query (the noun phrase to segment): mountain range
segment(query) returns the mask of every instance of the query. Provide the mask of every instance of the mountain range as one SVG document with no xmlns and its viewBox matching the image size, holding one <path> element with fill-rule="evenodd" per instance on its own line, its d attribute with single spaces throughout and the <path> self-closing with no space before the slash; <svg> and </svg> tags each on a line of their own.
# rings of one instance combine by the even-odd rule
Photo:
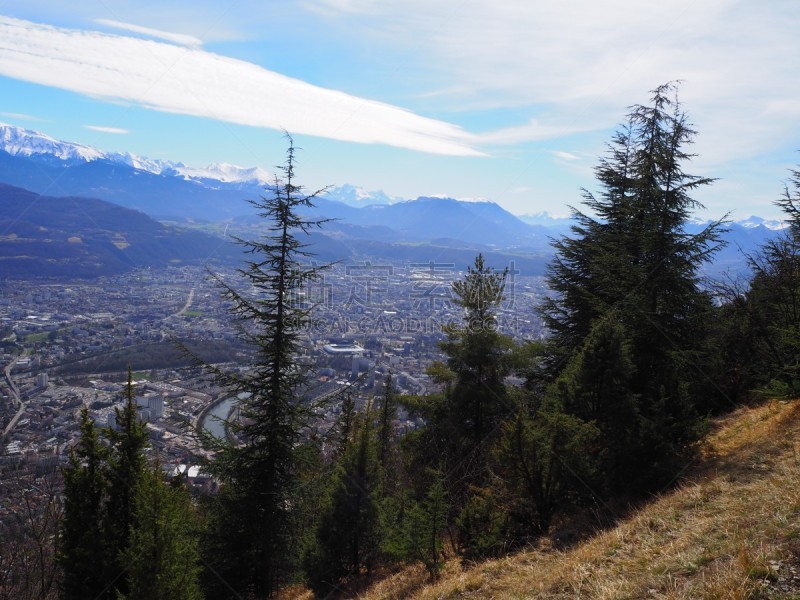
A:
<svg viewBox="0 0 800 600">
<path fill-rule="evenodd" d="M 207 229 L 206 244 L 219 245 L 219 236 L 208 236 L 207 232 L 253 235 L 264 225 L 246 200 L 260 197 L 271 178 L 265 170 L 222 163 L 196 169 L 179 162 L 155 160 L 125 152 L 110 153 L 79 144 L 57 140 L 45 134 L 0 123 L 0 182 L 47 197 L 40 203 L 56 213 L 95 198 L 146 214 L 154 222 L 170 223 L 168 239 L 175 239 L 177 247 L 165 250 L 165 237 L 153 234 L 146 238 L 168 256 L 189 260 L 187 249 L 202 238 L 185 238 L 186 227 Z M 369 192 L 352 184 L 328 189 L 307 212 L 308 217 L 331 219 L 313 241 L 320 259 L 348 260 L 361 258 L 414 261 L 445 260 L 468 265 L 479 251 L 494 258 L 499 267 L 513 260 L 529 274 L 542 274 L 551 254 L 551 239 L 567 233 L 573 221 L 543 213 L 515 216 L 494 202 L 460 200 L 438 197 L 422 197 L 412 200 L 394 199 L 379 191 Z M 740 271 L 745 263 L 742 252 L 751 252 L 780 229 L 782 223 L 751 217 L 745 221 L 728 224 L 727 247 L 716 255 L 714 269 Z M 12 202 L 0 210 L 9 223 L 14 221 Z M 4 190 L 0 200 L 5 203 L 7 197 L 20 197 L 21 192 Z M 701 230 L 707 223 L 690 223 L 688 233 Z M 71 202 L 53 203 L 56 197 L 71 197 Z M 74 256 L 75 247 L 64 246 L 65 255 Z M 45 217 L 37 212 L 25 218 Z M 133 231 L 126 231 L 124 237 L 135 236 Z"/>
</svg>

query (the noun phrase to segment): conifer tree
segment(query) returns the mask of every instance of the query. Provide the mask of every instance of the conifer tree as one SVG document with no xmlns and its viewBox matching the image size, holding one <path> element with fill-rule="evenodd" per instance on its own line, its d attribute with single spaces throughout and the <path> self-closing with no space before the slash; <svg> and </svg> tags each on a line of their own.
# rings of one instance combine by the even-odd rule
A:
<svg viewBox="0 0 800 600">
<path fill-rule="evenodd" d="M 109 594 L 113 597 L 118 593 L 127 594 L 127 587 L 125 554 L 130 544 L 131 529 L 136 525 L 135 499 L 138 487 L 145 474 L 147 466 L 144 452 L 148 444 L 148 438 L 144 423 L 139 420 L 135 405 L 132 375 L 129 367 L 127 383 L 124 391 L 125 403 L 122 409 L 115 408 L 115 427 L 106 430 L 110 445 L 107 462 L 105 466 L 106 476 L 110 486 L 105 509 L 105 521 L 103 525 L 107 558 L 104 562 L 107 568 L 105 575 Z"/>
<path fill-rule="evenodd" d="M 463 279 L 452 282 L 454 302 L 464 310 L 464 324 L 447 328 L 448 340 L 441 344 L 442 349 L 448 357 L 447 366 L 455 375 L 455 384 L 451 393 L 452 413 L 460 424 L 459 429 L 468 429 L 457 433 L 470 439 L 472 447 L 480 444 L 499 419 L 508 411 L 503 380 L 508 371 L 503 357 L 511 347 L 509 338 L 498 333 L 496 312 L 503 299 L 508 268 L 499 273 L 484 263 L 484 257 L 480 254 L 476 257 L 474 266 L 469 266 Z"/>
<path fill-rule="evenodd" d="M 384 393 L 382 398 L 378 417 L 377 438 L 377 460 L 383 475 L 382 487 L 384 496 L 390 494 L 395 490 L 399 467 L 395 441 L 394 421 L 397 416 L 397 405 L 396 390 L 390 373 L 385 377 L 384 388 Z"/>
<path fill-rule="evenodd" d="M 77 600 L 85 598 L 97 598 L 107 588 L 106 571 L 103 566 L 107 558 L 102 525 L 105 519 L 104 508 L 108 486 L 104 470 L 106 452 L 100 441 L 97 429 L 85 406 L 80 412 L 80 436 L 78 444 L 70 453 L 69 463 L 63 472 L 65 504 L 57 557 L 57 561 L 63 573 L 61 584 L 61 598 L 68 600 Z"/>
<path fill-rule="evenodd" d="M 566 412 L 558 399 L 558 395 L 552 387 L 534 415 L 524 405 L 519 408 L 516 418 L 505 423 L 501 439 L 495 450 L 496 468 L 510 504 L 509 512 L 522 526 L 520 535 L 525 536 L 524 532 L 539 534 L 547 533 L 554 515 L 572 505 L 580 489 L 585 483 L 594 479 L 599 432 L 594 425 Z"/>
<path fill-rule="evenodd" d="M 753 275 L 749 290 L 746 295 L 746 304 L 748 320 L 748 357 L 751 364 L 752 386 L 771 396 L 796 397 L 800 391 L 800 170 L 793 170 L 782 197 L 775 203 L 784 213 L 788 226 L 782 233 L 766 243 L 750 261 Z"/>
<path fill-rule="evenodd" d="M 198 600 L 203 598 L 199 582 L 200 565 L 197 532 L 197 522 L 188 492 L 178 476 L 176 484 L 166 485 L 160 470 L 157 466 L 145 470 L 137 487 L 134 505 L 136 520 L 131 532 L 130 544 L 123 554 L 127 569 L 128 594 L 124 596 L 125 600 Z"/>
<path fill-rule="evenodd" d="M 510 413 L 504 380 L 509 371 L 507 360 L 512 344 L 510 339 L 497 331 L 496 311 L 503 299 L 507 270 L 498 272 L 485 264 L 482 255 L 478 255 L 473 266 L 469 267 L 463 280 L 453 281 L 454 302 L 464 309 L 463 323 L 446 325 L 447 340 L 439 344 L 447 358 L 446 363 L 435 362 L 428 370 L 433 379 L 445 386 L 444 394 L 433 394 L 421 399 L 409 399 L 408 406 L 421 413 L 426 422 L 425 430 L 414 437 L 418 458 L 429 468 L 441 462 L 448 478 L 448 491 L 452 505 L 460 506 L 469 485 L 480 484 L 486 473 L 486 450 L 498 431 L 497 425 Z"/>
<path fill-rule="evenodd" d="M 637 479 L 630 487 L 658 485 L 666 480 L 699 434 L 699 420 L 695 405 L 698 382 L 703 377 L 696 367 L 703 364 L 702 348 L 712 307 L 710 295 L 700 289 L 700 270 L 718 246 L 722 222 L 713 223 L 699 234 L 689 234 L 685 229 L 692 210 L 702 207 L 690 194 L 713 180 L 685 173 L 683 165 L 693 157 L 685 150 L 695 136 L 678 101 L 675 83 L 654 89 L 650 104 L 633 106 L 625 126 L 616 134 L 595 172 L 601 187 L 600 195 L 584 193 L 585 205 L 594 216 L 575 210 L 572 234 L 555 243 L 556 255 L 548 270 L 548 284 L 556 295 L 544 303 L 542 313 L 553 338 L 548 362 L 552 380 L 581 348 L 595 323 L 611 314 L 623 325 L 633 363 L 630 393 L 637 398 L 640 437 L 629 453 L 636 458 Z"/>
<path fill-rule="evenodd" d="M 404 523 L 404 554 L 407 560 L 418 561 L 424 565 L 432 579 L 437 576 L 443 565 L 444 535 L 448 526 L 448 515 L 450 507 L 443 472 L 436 470 L 433 474 L 433 479 L 422 501 L 411 505 Z"/>
<path fill-rule="evenodd" d="M 145 427 L 138 419 L 134 400 L 132 375 L 129 369 L 123 409 L 116 409 L 116 426 L 105 431 L 109 443 L 107 447 L 101 443 L 97 430 L 86 408 L 81 411 L 80 438 L 64 471 L 64 498 L 65 514 L 58 551 L 58 561 L 62 571 L 61 597 L 66 599 L 105 598 L 117 600 L 121 598 L 199 598 L 197 547 L 198 533 L 191 525 L 193 512 L 185 489 L 167 489 L 160 468 L 147 465 L 145 454 L 148 445 Z"/>
<path fill-rule="evenodd" d="M 295 179 L 295 146 L 287 133 L 289 144 L 285 162 L 264 196 L 251 202 L 265 222 L 267 233 L 259 240 L 236 239 L 252 257 L 238 272 L 244 284 L 243 291 L 217 277 L 223 298 L 231 302 L 241 338 L 256 350 L 255 365 L 245 374 L 233 374 L 205 365 L 231 393 L 248 393 L 240 405 L 241 420 L 229 425 L 240 443 L 228 443 L 217 452 L 211 467 L 224 484 L 214 503 L 216 514 L 212 515 L 207 548 L 207 560 L 215 570 L 209 581 L 220 585 L 222 594 L 230 593 L 228 586 L 235 585 L 238 596 L 260 598 L 270 596 L 296 572 L 298 558 L 293 551 L 293 514 L 298 508 L 294 501 L 299 446 L 315 415 L 315 408 L 302 400 L 303 373 L 294 363 L 300 337 L 309 322 L 309 307 L 300 301 L 300 290 L 319 277 L 321 268 L 305 266 L 312 257 L 303 238 L 323 222 L 306 220 L 300 214 L 322 190 L 306 196 Z"/>
<path fill-rule="evenodd" d="M 311 587 L 318 595 L 326 597 L 341 584 L 346 577 L 358 575 L 364 567 L 369 571 L 375 562 L 380 544 L 379 513 L 380 478 L 375 443 L 375 433 L 372 412 L 369 408 L 355 420 L 355 435 L 346 448 L 331 478 L 327 498 L 318 523 L 316 539 L 304 560 L 306 573 Z"/>
</svg>

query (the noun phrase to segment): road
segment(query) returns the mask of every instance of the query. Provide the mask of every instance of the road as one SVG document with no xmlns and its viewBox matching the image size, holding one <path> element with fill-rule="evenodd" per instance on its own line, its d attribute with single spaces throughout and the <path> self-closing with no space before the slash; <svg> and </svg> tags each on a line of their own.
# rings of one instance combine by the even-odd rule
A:
<svg viewBox="0 0 800 600">
<path fill-rule="evenodd" d="M 24 413 L 27 407 L 27 403 L 22 403 L 19 394 L 17 387 L 11 376 L 11 371 L 17 360 L 22 354 L 14 357 L 4 369 L 4 377 L 10 390 L 12 405 L 19 405 L 19 409 L 2 433 L 2 439 L 5 440 L 8 435 L 13 429 L 18 421 Z"/>
<path fill-rule="evenodd" d="M 194 297 L 195 293 L 195 288 L 191 288 L 189 295 L 185 304 L 180 310 L 171 316 L 182 316 L 190 307 L 193 302 Z"/>
</svg>

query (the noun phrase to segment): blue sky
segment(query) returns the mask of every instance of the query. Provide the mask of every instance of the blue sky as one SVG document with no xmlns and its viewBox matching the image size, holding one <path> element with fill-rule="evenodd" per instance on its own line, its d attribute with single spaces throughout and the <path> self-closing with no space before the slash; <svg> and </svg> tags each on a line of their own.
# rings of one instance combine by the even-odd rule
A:
<svg viewBox="0 0 800 600">
<path fill-rule="evenodd" d="M 778 215 L 772 203 L 780 194 L 789 169 L 800 165 L 800 35 L 800 7 L 795 0 L 744 1 L 718 0 L 644 2 L 633 0 L 544 2 L 536 0 L 305 0 L 81 1 L 0 1 L 0 120 L 103 149 L 183 162 L 196 168 L 217 161 L 270 169 L 281 162 L 285 148 L 280 128 L 290 130 L 302 150 L 297 175 L 308 188 L 349 183 L 407 198 L 428 195 L 491 199 L 517 214 L 545 211 L 561 215 L 581 201 L 580 188 L 596 189 L 592 168 L 630 105 L 648 101 L 648 91 L 669 80 L 682 80 L 679 96 L 698 133 L 693 149 L 698 155 L 686 171 L 720 179 L 695 197 L 707 206 L 698 216 L 715 218 L 733 209 L 735 218 Z"/>
</svg>

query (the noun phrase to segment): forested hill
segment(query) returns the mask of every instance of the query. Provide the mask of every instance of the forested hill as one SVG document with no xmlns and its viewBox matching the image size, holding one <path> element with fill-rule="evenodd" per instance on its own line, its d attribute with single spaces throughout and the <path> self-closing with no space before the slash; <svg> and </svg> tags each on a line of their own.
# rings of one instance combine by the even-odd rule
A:
<svg viewBox="0 0 800 600">
<path fill-rule="evenodd" d="M 140 212 L 98 199 L 75 197 L 50 197 L 0 183 L 0 276 L 11 278 L 89 278 L 120 273 L 138 267 L 238 261 L 241 253 L 230 241 L 199 232 L 165 225 Z"/>
<path fill-rule="evenodd" d="M 770 402 L 754 408 L 743 408 L 715 422 L 702 457 L 683 474 L 681 486 L 620 518 L 619 522 L 595 533 L 558 527 L 535 547 L 504 558 L 464 566 L 457 558 L 448 562 L 440 581 L 431 584 L 422 568 L 409 568 L 385 574 L 357 595 L 363 599 L 415 598 L 429 600 L 441 598 L 539 598 L 543 600 L 574 598 L 664 598 L 677 599 L 718 598 L 800 598 L 800 465 L 797 444 L 800 434 L 800 406 L 794 402 Z M 589 533 L 586 539 L 565 547 L 559 540 Z M 297 597 L 312 598 L 295 589 Z"/>
</svg>

